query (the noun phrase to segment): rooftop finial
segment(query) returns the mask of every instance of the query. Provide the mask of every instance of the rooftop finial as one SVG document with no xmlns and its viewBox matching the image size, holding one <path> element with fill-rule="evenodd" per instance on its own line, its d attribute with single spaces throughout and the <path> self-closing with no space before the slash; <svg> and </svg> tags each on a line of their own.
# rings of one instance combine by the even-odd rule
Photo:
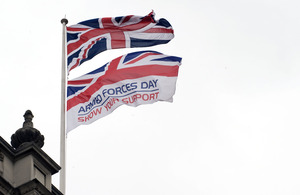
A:
<svg viewBox="0 0 300 195">
<path fill-rule="evenodd" d="M 33 127 L 33 125 L 32 120 L 34 116 L 33 115 L 31 111 L 29 110 L 27 110 L 23 116 L 25 120 L 23 124 L 23 127 Z"/>
<path fill-rule="evenodd" d="M 30 110 L 27 110 L 23 116 L 24 116 L 24 120 L 23 127 L 17 130 L 11 137 L 11 143 L 13 147 L 17 149 L 20 148 L 25 145 L 31 143 L 35 143 L 38 147 L 42 148 L 44 144 L 44 137 L 45 136 L 41 135 L 40 131 L 34 128 L 33 129 L 33 125 L 32 120 L 34 116 Z"/>
</svg>

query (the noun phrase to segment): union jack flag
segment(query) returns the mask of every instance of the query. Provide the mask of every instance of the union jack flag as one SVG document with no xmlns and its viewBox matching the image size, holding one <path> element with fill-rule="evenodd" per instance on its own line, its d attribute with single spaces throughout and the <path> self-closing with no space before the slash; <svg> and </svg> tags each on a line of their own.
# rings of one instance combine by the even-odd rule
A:
<svg viewBox="0 0 300 195">
<path fill-rule="evenodd" d="M 154 12 L 150 12 L 146 17 L 131 15 L 118 17 L 100 18 L 84 21 L 72 26 L 67 27 L 67 54 L 68 72 L 85 62 L 91 59 L 96 55 L 108 49 L 126 48 L 141 47 L 145 47 L 168 43 L 174 36 L 173 28 L 166 19 L 159 19 L 157 22 L 154 18 Z"/>
<path fill-rule="evenodd" d="M 180 63 L 182 58 L 178 57 L 165 55 L 161 53 L 153 51 L 142 51 L 127 54 L 119 57 L 99 68 L 78 78 L 68 81 L 67 96 L 67 119 L 68 123 L 67 128 L 68 132 L 80 125 L 85 124 L 89 124 L 100 118 L 106 116 L 119 106 L 124 104 L 131 106 L 137 106 L 143 104 L 149 104 L 158 101 L 171 101 L 175 91 L 175 87 Z"/>
</svg>

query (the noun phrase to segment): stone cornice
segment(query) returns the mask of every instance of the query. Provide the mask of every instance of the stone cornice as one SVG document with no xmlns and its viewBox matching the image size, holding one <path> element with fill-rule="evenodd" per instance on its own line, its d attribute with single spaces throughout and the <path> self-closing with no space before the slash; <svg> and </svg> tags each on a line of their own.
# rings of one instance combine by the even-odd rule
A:
<svg viewBox="0 0 300 195">
<path fill-rule="evenodd" d="M 7 154 L 10 159 L 14 162 L 19 159 L 25 157 L 23 156 L 32 155 L 41 163 L 47 168 L 48 168 L 52 175 L 56 173 L 60 170 L 60 166 L 47 155 L 40 147 L 36 146 L 36 144 L 32 142 L 27 144 L 20 149 L 15 150 L 12 146 L 10 146 L 0 135 L 0 151 Z"/>
</svg>

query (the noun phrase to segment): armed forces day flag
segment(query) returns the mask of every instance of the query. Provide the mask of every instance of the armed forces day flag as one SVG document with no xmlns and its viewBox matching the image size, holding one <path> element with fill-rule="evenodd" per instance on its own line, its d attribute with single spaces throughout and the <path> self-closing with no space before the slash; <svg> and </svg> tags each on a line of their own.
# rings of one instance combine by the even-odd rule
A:
<svg viewBox="0 0 300 195">
<path fill-rule="evenodd" d="M 145 47 L 168 43 L 174 37 L 173 28 L 167 20 L 162 18 L 157 21 L 154 18 L 154 12 L 152 12 L 145 16 L 139 16 L 131 15 L 118 17 L 100 18 L 84 21 L 72 26 L 67 27 L 67 57 L 68 69 L 69 73 L 73 69 L 81 65 L 82 63 L 91 59 L 98 54 L 106 50 L 113 49 L 122 48 Z"/>
<path fill-rule="evenodd" d="M 179 67 L 181 63 L 181 57 L 169 56 L 153 51 L 141 51 L 127 54 L 119 57 L 99 68 L 91 72 L 73 80 L 68 81 L 67 96 L 67 132 L 68 132 L 80 125 L 87 125 L 109 114 L 121 105 L 136 106 L 143 104 L 150 104 L 159 101 L 167 101 L 172 102 L 172 98 L 175 92 L 176 83 Z"/>
</svg>

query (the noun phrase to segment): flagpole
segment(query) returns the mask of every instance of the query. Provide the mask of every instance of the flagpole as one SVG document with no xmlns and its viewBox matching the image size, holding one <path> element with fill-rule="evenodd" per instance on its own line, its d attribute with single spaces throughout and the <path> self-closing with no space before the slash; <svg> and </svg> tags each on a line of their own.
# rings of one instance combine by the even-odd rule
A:
<svg viewBox="0 0 300 195">
<path fill-rule="evenodd" d="M 61 168 L 60 173 L 60 190 L 64 195 L 66 191 L 66 25 L 69 21 L 65 18 L 64 17 L 61 21 L 63 29 L 62 32 L 62 59 L 61 80 L 61 125 L 60 130 L 61 128 L 60 143 L 60 164 Z"/>
</svg>

